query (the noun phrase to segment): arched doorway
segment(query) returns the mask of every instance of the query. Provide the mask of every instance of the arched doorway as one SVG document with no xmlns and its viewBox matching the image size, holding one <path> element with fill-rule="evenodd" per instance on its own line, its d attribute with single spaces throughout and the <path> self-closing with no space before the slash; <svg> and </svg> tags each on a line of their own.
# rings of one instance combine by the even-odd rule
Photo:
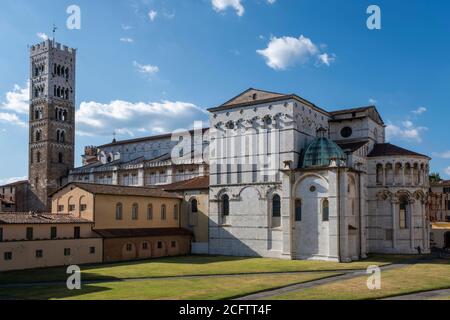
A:
<svg viewBox="0 0 450 320">
<path fill-rule="evenodd" d="M 445 248 L 450 248 L 450 231 L 448 232 L 446 232 L 444 236 L 445 240 Z"/>
</svg>

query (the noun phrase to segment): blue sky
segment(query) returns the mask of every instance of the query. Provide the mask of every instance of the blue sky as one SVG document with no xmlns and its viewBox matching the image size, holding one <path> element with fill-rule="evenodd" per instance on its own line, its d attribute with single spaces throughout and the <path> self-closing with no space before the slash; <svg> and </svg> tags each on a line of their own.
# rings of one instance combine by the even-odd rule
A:
<svg viewBox="0 0 450 320">
<path fill-rule="evenodd" d="M 328 110 L 332 110 L 375 103 L 388 126 L 389 142 L 432 156 L 432 169 L 450 179 L 449 105 L 450 45 L 450 2 L 443 0 L 428 1 L 300 0 L 129 0 L 111 1 L 1 0 L 0 5 L 0 143 L 1 156 L 0 183 L 27 176 L 28 141 L 26 89 L 29 70 L 27 46 L 38 42 L 46 35 L 51 35 L 52 23 L 58 25 L 57 41 L 78 49 L 77 74 L 77 111 L 76 161 L 78 166 L 85 145 L 99 145 L 110 141 L 115 130 L 119 139 L 143 136 L 191 126 L 193 120 L 207 120 L 206 108 L 216 106 L 250 87 L 285 93 L 295 93 Z M 375 3 L 381 8 L 382 30 L 370 30 L 366 27 L 367 7 Z M 67 6 L 77 4 L 81 10 L 81 30 L 66 29 Z"/>
</svg>

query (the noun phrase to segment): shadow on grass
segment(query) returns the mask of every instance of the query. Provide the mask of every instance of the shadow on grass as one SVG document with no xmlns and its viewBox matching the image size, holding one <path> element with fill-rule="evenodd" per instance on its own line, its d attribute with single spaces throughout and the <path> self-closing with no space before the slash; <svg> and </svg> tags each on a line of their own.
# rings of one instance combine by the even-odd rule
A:
<svg viewBox="0 0 450 320">
<path fill-rule="evenodd" d="M 67 289 L 65 285 L 52 285 L 50 286 L 33 286 L 20 288 L 6 289 L 0 289 L 0 300 L 43 300 L 66 299 L 75 298 L 79 296 L 94 293 L 105 292 L 112 289 L 99 286 L 91 285 L 87 285 L 83 286 L 81 290 L 71 290 Z"/>
</svg>

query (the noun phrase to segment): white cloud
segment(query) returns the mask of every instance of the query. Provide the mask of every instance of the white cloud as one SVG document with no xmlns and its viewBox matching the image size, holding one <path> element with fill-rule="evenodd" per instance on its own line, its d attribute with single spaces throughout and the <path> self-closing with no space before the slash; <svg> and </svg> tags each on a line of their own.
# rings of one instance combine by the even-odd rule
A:
<svg viewBox="0 0 450 320">
<path fill-rule="evenodd" d="M 26 176 L 22 176 L 24 177 L 16 177 L 4 178 L 0 179 L 0 185 L 5 185 L 20 181 L 26 180 L 29 178 Z"/>
<path fill-rule="evenodd" d="M 0 123 L 5 123 L 10 124 L 17 125 L 21 127 L 26 128 L 27 126 L 27 124 L 19 118 L 16 114 L 12 113 L 8 113 L 0 112 Z"/>
<path fill-rule="evenodd" d="M 149 17 L 152 22 L 155 20 L 158 14 L 158 12 L 153 10 L 150 10 L 148 14 Z"/>
<path fill-rule="evenodd" d="M 411 112 L 416 115 L 420 115 L 426 112 L 427 110 L 427 108 L 423 107 L 419 107 L 419 108 Z"/>
<path fill-rule="evenodd" d="M 0 104 L 0 109 L 7 110 L 22 114 L 29 114 L 29 87 L 30 85 L 28 81 L 26 87 L 23 88 L 16 84 L 14 86 L 13 90 L 6 93 L 6 102 Z"/>
<path fill-rule="evenodd" d="M 371 104 L 377 104 L 378 101 L 375 99 L 371 98 L 367 101 Z"/>
<path fill-rule="evenodd" d="M 233 8 L 238 16 L 243 16 L 245 9 L 242 4 L 240 0 L 212 0 L 212 5 L 215 11 L 220 12 L 226 11 L 229 8 Z"/>
<path fill-rule="evenodd" d="M 276 70 L 285 70 L 289 67 L 298 64 L 304 64 L 314 58 L 318 64 L 323 64 L 329 66 L 335 59 L 335 54 L 322 53 L 318 47 L 308 38 L 302 35 L 298 38 L 284 36 L 279 38 L 272 37 L 266 49 L 262 50 L 257 50 L 257 53 L 264 57 L 268 66 Z"/>
<path fill-rule="evenodd" d="M 267 3 L 272 4 L 273 4 L 277 1 L 275 0 L 267 0 Z"/>
<path fill-rule="evenodd" d="M 450 150 L 442 152 L 434 152 L 433 155 L 434 156 L 441 158 L 448 159 L 450 159 Z"/>
<path fill-rule="evenodd" d="M 142 65 L 135 61 L 134 60 L 133 64 L 138 70 L 141 73 L 151 75 L 159 72 L 159 68 L 157 66 L 151 65 Z"/>
<path fill-rule="evenodd" d="M 126 38 L 126 37 L 124 38 L 120 38 L 121 43 L 122 42 L 128 43 L 132 43 L 135 41 L 131 38 Z"/>
<path fill-rule="evenodd" d="M 43 40 L 45 41 L 49 39 L 49 36 L 47 34 L 43 33 L 39 32 L 41 33 L 37 33 L 37 37 L 38 37 Z"/>
<path fill-rule="evenodd" d="M 450 166 L 446 168 L 445 167 L 444 171 L 446 175 L 450 176 Z"/>
<path fill-rule="evenodd" d="M 191 103 L 166 101 L 146 103 L 141 102 L 135 103 L 117 100 L 106 104 L 95 102 L 82 102 L 79 109 L 76 113 L 77 129 L 77 134 L 84 136 L 111 136 L 112 132 L 124 135 L 133 136 L 137 133 L 148 132 L 153 133 L 170 132 L 179 128 L 191 128 L 194 121 L 207 121 L 208 117 L 208 113 L 203 109 Z"/>
<path fill-rule="evenodd" d="M 388 140 L 397 139 L 418 142 L 418 143 L 422 142 L 422 136 L 423 132 L 427 131 L 429 129 L 425 127 L 417 127 L 409 120 L 407 120 L 402 122 L 402 123 L 398 125 L 390 123 L 386 126 L 386 135 Z"/>
</svg>

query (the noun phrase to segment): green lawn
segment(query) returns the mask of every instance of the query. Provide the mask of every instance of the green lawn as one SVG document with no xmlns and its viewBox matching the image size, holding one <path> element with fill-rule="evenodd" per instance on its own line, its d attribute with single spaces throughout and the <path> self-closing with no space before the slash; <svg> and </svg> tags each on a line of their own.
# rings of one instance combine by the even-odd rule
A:
<svg viewBox="0 0 450 320">
<path fill-rule="evenodd" d="M 409 294 L 419 292 L 450 288 L 450 261 L 438 260 L 416 264 L 399 269 L 395 269 L 382 272 L 381 277 L 382 290 L 368 290 L 366 283 L 367 276 L 344 280 L 275 297 L 272 299 L 289 300 L 344 300 L 367 299 L 376 299 Z"/>
<path fill-rule="evenodd" d="M 155 300 L 159 299 L 170 300 L 209 300 L 228 299 L 292 284 L 300 283 L 331 276 L 338 273 L 325 273 L 310 273 L 300 274 L 255 276 L 253 275 L 229 277 L 153 280 L 102 283 L 83 285 L 81 290 L 69 291 L 64 285 L 34 286 L 23 288 L 8 288 L 0 289 L 0 299 L 30 299 L 37 300 L 60 299 L 95 300 Z"/>
<path fill-rule="evenodd" d="M 248 258 L 213 256 L 198 256 L 176 257 L 134 262 L 102 265 L 91 265 L 81 266 L 83 280 L 105 280 L 139 278 L 156 277 L 166 277 L 192 275 L 233 274 L 282 272 L 309 271 L 327 271 L 355 269 L 364 269 L 371 265 L 384 265 L 414 258 L 416 256 L 373 256 L 366 260 L 344 264 L 320 261 L 296 261 L 259 258 Z M 0 273 L 0 284 L 29 283 L 56 281 L 67 281 L 66 268 L 50 268 L 35 270 L 6 272 Z"/>
</svg>

